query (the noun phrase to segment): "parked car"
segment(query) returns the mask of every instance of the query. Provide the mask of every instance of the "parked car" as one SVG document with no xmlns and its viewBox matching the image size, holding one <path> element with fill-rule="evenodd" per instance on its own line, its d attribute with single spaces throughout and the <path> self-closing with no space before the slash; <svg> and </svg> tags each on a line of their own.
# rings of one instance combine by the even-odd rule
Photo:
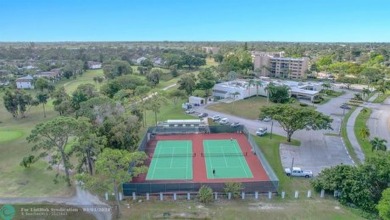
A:
<svg viewBox="0 0 390 220">
<path fill-rule="evenodd" d="M 236 127 L 240 126 L 240 123 L 238 122 L 234 122 L 229 125 L 232 127 Z"/>
<path fill-rule="evenodd" d="M 201 113 L 197 116 L 200 118 L 203 118 L 208 116 L 208 114 L 206 113 Z"/>
<path fill-rule="evenodd" d="M 219 115 L 215 115 L 212 117 L 211 118 L 214 122 L 217 121 L 221 120 L 221 117 Z"/>
<path fill-rule="evenodd" d="M 224 125 L 228 124 L 229 122 L 228 118 L 222 118 L 219 122 L 219 124 Z"/>
<path fill-rule="evenodd" d="M 262 127 L 260 128 L 256 131 L 256 135 L 261 136 L 265 135 L 267 132 L 267 128 L 266 127 Z"/>
<path fill-rule="evenodd" d="M 188 109 L 190 110 L 184 111 L 188 114 L 194 114 L 195 112 L 196 111 L 192 109 Z"/>
<path fill-rule="evenodd" d="M 340 108 L 348 110 L 352 108 L 347 104 L 345 103 L 341 105 Z"/>
<path fill-rule="evenodd" d="M 266 117 L 262 119 L 262 121 L 267 122 L 271 121 L 273 119 L 271 117 L 267 116 Z"/>
<path fill-rule="evenodd" d="M 302 170 L 301 168 L 297 167 L 293 167 L 292 170 L 289 168 L 285 168 L 285 172 L 287 176 L 306 177 L 305 178 L 313 177 L 313 175 L 312 171 L 308 170 Z"/>
</svg>

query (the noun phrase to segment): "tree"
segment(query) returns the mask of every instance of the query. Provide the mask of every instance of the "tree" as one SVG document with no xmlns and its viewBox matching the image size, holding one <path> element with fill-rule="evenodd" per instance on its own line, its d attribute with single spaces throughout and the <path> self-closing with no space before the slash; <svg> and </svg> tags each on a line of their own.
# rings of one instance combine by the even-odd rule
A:
<svg viewBox="0 0 390 220">
<path fill-rule="evenodd" d="M 364 68 L 360 73 L 360 74 L 365 80 L 369 88 L 371 83 L 375 83 L 384 78 L 384 75 L 379 69 L 375 68 Z"/>
<path fill-rule="evenodd" d="M 207 186 L 204 185 L 203 184 L 199 190 L 198 194 L 198 198 L 201 203 L 203 203 L 207 204 L 213 201 L 213 192 L 211 188 Z"/>
<path fill-rule="evenodd" d="M 186 91 L 180 90 L 172 90 L 172 91 L 168 93 L 169 97 L 170 97 L 173 99 L 173 103 L 175 106 L 178 100 L 186 98 L 187 96 L 185 92 Z"/>
<path fill-rule="evenodd" d="M 205 95 L 206 97 L 210 96 L 210 91 L 214 86 L 216 82 L 216 79 L 211 69 L 210 68 L 206 68 L 206 69 L 201 70 L 199 74 L 198 75 L 199 80 L 196 86 L 198 89 L 203 90 L 205 91 Z"/>
<path fill-rule="evenodd" d="M 220 63 L 222 63 L 224 58 L 225 57 L 221 54 L 215 54 L 214 56 L 213 54 L 214 61 Z"/>
<path fill-rule="evenodd" d="M 154 112 L 155 118 L 155 124 L 156 126 L 158 121 L 157 119 L 157 115 L 159 112 L 162 105 L 167 102 L 167 99 L 161 95 L 157 94 L 153 95 L 148 99 L 147 100 L 149 108 Z"/>
<path fill-rule="evenodd" d="M 272 102 L 277 103 L 285 103 L 289 101 L 290 97 L 289 91 L 289 87 L 285 85 L 280 86 L 276 86 L 276 85 L 270 83 L 269 85 L 268 83 L 268 87 L 267 89 L 269 93 L 269 98 Z"/>
<path fill-rule="evenodd" d="M 362 93 L 366 100 L 367 100 L 367 99 L 371 92 L 368 88 L 363 88 Z"/>
<path fill-rule="evenodd" d="M 379 212 L 379 216 L 384 220 L 390 220 L 390 188 L 388 188 L 382 192 L 382 196 L 377 206 L 376 207 Z"/>
<path fill-rule="evenodd" d="M 147 156 L 144 152 L 138 151 L 131 153 L 125 150 L 121 150 L 106 148 L 98 157 L 96 163 L 96 175 L 92 177 L 88 175 L 82 176 L 81 175 L 81 179 L 85 182 L 87 188 L 93 188 L 97 187 L 102 188 L 107 190 L 112 189 L 114 193 L 117 206 L 119 210 L 119 217 L 121 213 L 120 209 L 119 190 L 121 185 L 125 182 L 130 180 L 134 177 L 140 174 L 147 172 L 147 168 L 144 164 L 144 162 L 147 158 Z"/>
<path fill-rule="evenodd" d="M 261 108 L 260 118 L 264 118 L 267 116 L 279 122 L 284 131 L 286 131 L 287 135 L 287 141 L 291 143 L 291 137 L 295 131 L 304 129 L 311 130 L 332 129 L 331 124 L 333 120 L 332 118 L 314 110 L 309 108 L 304 108 L 287 104 L 284 105 L 278 104 L 271 106 L 266 106 Z"/>
<path fill-rule="evenodd" d="M 379 80 L 376 84 L 376 89 L 382 93 L 383 94 L 385 94 L 389 87 L 389 85 L 387 81 L 383 80 Z"/>
<path fill-rule="evenodd" d="M 41 156 L 52 154 L 59 157 L 62 161 L 51 161 L 55 164 L 62 163 L 65 170 L 65 180 L 69 186 L 71 185 L 70 178 L 70 170 L 72 166 L 70 162 L 70 158 L 71 152 L 66 151 L 65 148 L 69 142 L 70 139 L 80 137 L 86 126 L 86 121 L 69 117 L 60 116 L 49 121 L 42 123 L 38 124 L 31 132 L 31 134 L 27 138 L 28 143 L 34 143 L 32 150 L 35 151 L 43 150 L 43 154 Z"/>
<path fill-rule="evenodd" d="M 87 84 L 83 84 L 79 85 L 72 95 L 72 107 L 76 110 L 78 110 L 80 107 L 80 103 L 90 99 L 99 95 L 95 87 L 95 85 L 89 83 Z"/>
<path fill-rule="evenodd" d="M 43 78 L 41 77 L 37 79 L 34 85 L 36 89 L 40 90 L 42 92 L 49 87 L 49 82 Z"/>
<path fill-rule="evenodd" d="M 385 139 L 381 139 L 377 137 L 374 137 L 374 139 L 370 140 L 370 143 L 372 147 L 372 151 L 376 150 L 377 151 L 386 151 L 387 149 L 386 145 L 387 141 Z"/>
<path fill-rule="evenodd" d="M 231 193 L 232 198 L 235 199 L 240 197 L 240 193 L 243 189 L 242 183 L 238 182 L 226 182 L 223 190 L 225 194 Z"/>
<path fill-rule="evenodd" d="M 71 104 L 71 98 L 66 92 L 64 87 L 60 87 L 56 89 L 52 95 L 53 99 L 54 98 L 53 102 L 54 108 L 54 110 L 59 112 L 60 115 L 65 115 L 70 113 L 74 111 Z"/>
<path fill-rule="evenodd" d="M 363 127 L 359 130 L 359 134 L 361 138 L 365 139 L 369 137 L 370 135 L 370 130 L 366 127 L 368 126 L 365 126 Z"/>
<path fill-rule="evenodd" d="M 153 68 L 146 76 L 146 78 L 152 87 L 155 87 L 159 82 L 160 78 L 163 73 L 162 70 L 155 68 Z"/>
<path fill-rule="evenodd" d="M 192 92 L 195 90 L 196 86 L 196 80 L 194 75 L 192 74 L 188 75 L 186 75 L 182 76 L 180 80 L 178 81 L 179 87 L 178 89 L 181 90 L 185 90 L 187 94 L 188 95 L 192 95 Z"/>
<path fill-rule="evenodd" d="M 106 137 L 104 136 L 97 136 L 97 134 L 93 131 L 91 127 L 87 127 L 89 128 L 86 128 L 76 144 L 74 145 L 73 150 L 76 154 L 79 157 L 80 161 L 78 168 L 79 171 L 83 169 L 80 168 L 84 165 L 86 165 L 89 175 L 93 175 L 94 173 L 94 165 L 95 159 L 100 153 L 103 149 L 107 142 Z"/>
<path fill-rule="evenodd" d="M 256 96 L 260 95 L 259 94 L 259 87 L 263 87 L 263 83 L 259 80 L 257 80 L 255 81 L 256 91 Z"/>
<path fill-rule="evenodd" d="M 45 104 L 46 104 L 49 97 L 47 93 L 43 92 L 40 92 L 36 95 L 37 101 L 40 103 L 38 104 L 42 104 L 44 116 L 46 119 Z"/>
<path fill-rule="evenodd" d="M 25 116 L 25 112 L 27 111 L 27 107 L 30 106 L 30 107 L 37 104 L 38 103 L 34 102 L 30 94 L 28 94 L 24 91 L 22 90 L 18 90 L 10 91 L 12 90 L 7 90 L 4 95 L 3 97 L 3 101 L 4 105 L 8 112 L 10 112 L 14 118 L 16 118 L 20 115 L 23 119 Z"/>
<path fill-rule="evenodd" d="M 119 76 L 130 74 L 134 73 L 133 72 L 133 70 L 129 63 L 125 61 L 119 60 L 112 60 L 114 61 L 109 61 L 105 63 L 103 63 L 103 70 L 105 77 L 109 79 L 113 79 Z"/>
</svg>

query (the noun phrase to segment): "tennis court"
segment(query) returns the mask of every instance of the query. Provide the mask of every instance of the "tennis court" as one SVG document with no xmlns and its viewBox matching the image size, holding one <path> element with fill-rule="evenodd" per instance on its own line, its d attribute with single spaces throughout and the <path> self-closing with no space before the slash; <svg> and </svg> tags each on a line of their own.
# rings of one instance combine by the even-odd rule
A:
<svg viewBox="0 0 390 220">
<path fill-rule="evenodd" d="M 202 155 L 205 159 L 208 180 L 209 179 L 237 178 L 253 178 L 252 173 L 246 161 L 245 157 L 247 154 L 247 152 L 242 152 L 238 143 L 235 139 L 230 140 L 204 140 L 203 143 L 204 152 Z M 215 173 L 212 172 L 215 171 Z"/>
<path fill-rule="evenodd" d="M 165 140 L 163 141 L 158 141 L 146 178 L 146 180 L 188 180 L 193 178 L 192 161 L 193 157 L 192 148 L 192 142 L 187 140 L 183 141 L 169 140 Z"/>
</svg>

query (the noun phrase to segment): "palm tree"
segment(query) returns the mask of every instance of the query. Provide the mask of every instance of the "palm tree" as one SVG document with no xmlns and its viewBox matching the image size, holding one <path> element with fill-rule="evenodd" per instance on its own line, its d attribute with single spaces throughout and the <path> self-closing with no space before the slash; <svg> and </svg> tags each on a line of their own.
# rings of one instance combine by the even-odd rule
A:
<svg viewBox="0 0 390 220">
<path fill-rule="evenodd" d="M 380 151 L 385 151 L 387 150 L 387 146 L 386 145 L 387 141 L 383 139 L 377 138 L 379 137 L 374 137 L 374 139 L 370 140 L 370 143 L 372 147 L 372 151 L 377 150 L 375 151 L 382 150 Z"/>
<path fill-rule="evenodd" d="M 371 92 L 368 88 L 363 88 L 362 92 L 364 99 L 368 100 L 367 99 L 368 97 Z"/>
<path fill-rule="evenodd" d="M 251 92 L 250 88 L 251 86 L 256 84 L 255 80 L 251 79 L 248 81 L 247 88 L 248 92 L 248 96 L 251 96 Z M 257 94 L 256 95 L 257 97 Z"/>
<path fill-rule="evenodd" d="M 365 139 L 369 137 L 370 135 L 370 130 L 365 126 L 363 127 L 359 130 L 359 134 L 361 138 Z"/>
<path fill-rule="evenodd" d="M 266 91 L 267 97 L 267 104 L 269 104 L 269 101 L 270 95 L 272 92 L 272 88 L 274 87 L 274 83 L 271 82 L 269 83 L 268 84 L 265 88 L 264 90 Z"/>
<path fill-rule="evenodd" d="M 256 96 L 258 96 L 259 92 L 258 90 L 260 89 L 258 88 L 263 86 L 263 84 L 260 80 L 256 80 L 258 81 L 255 81 L 256 89 Z"/>
</svg>

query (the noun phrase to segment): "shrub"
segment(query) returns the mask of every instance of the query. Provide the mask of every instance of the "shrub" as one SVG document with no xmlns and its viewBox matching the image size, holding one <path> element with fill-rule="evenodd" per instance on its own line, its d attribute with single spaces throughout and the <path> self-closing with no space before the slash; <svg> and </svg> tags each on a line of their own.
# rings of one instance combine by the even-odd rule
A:
<svg viewBox="0 0 390 220">
<path fill-rule="evenodd" d="M 309 105 L 305 103 L 300 103 L 300 106 L 305 107 L 307 107 Z"/>
<path fill-rule="evenodd" d="M 199 201 L 206 204 L 212 202 L 213 200 L 213 192 L 211 188 L 207 186 L 204 185 L 199 189 L 198 196 Z"/>
<path fill-rule="evenodd" d="M 318 100 L 313 100 L 313 103 L 316 104 L 322 103 L 321 102 L 321 100 L 320 100 L 316 99 Z M 306 106 L 307 106 L 307 105 L 306 104 Z"/>
<path fill-rule="evenodd" d="M 243 188 L 242 185 L 242 183 L 238 182 L 228 182 L 226 183 L 225 184 L 224 191 L 227 195 L 230 192 L 233 199 L 239 198 L 240 197 L 240 193 Z"/>
</svg>

